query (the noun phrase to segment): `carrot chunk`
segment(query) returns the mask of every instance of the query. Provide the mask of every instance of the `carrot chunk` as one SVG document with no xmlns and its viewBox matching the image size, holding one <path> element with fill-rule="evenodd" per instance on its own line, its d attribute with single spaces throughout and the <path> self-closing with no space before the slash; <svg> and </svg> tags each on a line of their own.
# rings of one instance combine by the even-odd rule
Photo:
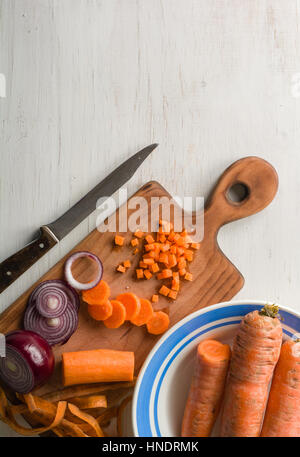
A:
<svg viewBox="0 0 300 457">
<path fill-rule="evenodd" d="M 119 235 L 115 235 L 115 240 L 114 238 L 115 244 L 115 245 L 122 246 L 123 246 L 125 238 L 126 237 L 123 237 Z"/>
<path fill-rule="evenodd" d="M 152 296 L 151 300 L 153 303 L 157 303 L 159 300 L 159 296 L 155 294 L 153 295 Z"/>
<path fill-rule="evenodd" d="M 153 275 L 152 274 L 149 270 L 145 270 L 144 272 L 144 276 L 145 276 L 147 280 L 151 279 Z"/>
<path fill-rule="evenodd" d="M 149 266 L 149 265 L 153 265 L 155 262 L 153 258 L 148 258 L 150 259 L 144 259 L 144 263 Z"/>
<path fill-rule="evenodd" d="M 144 236 L 144 232 L 140 231 L 142 230 L 137 230 L 134 234 L 135 237 L 140 239 Z"/>
<path fill-rule="evenodd" d="M 177 296 L 178 292 L 174 290 L 171 290 L 168 295 L 168 297 L 174 300 L 178 297 Z"/>
<path fill-rule="evenodd" d="M 199 250 L 200 248 L 200 243 L 191 243 L 191 247 L 196 250 Z"/>
<path fill-rule="evenodd" d="M 186 268 L 187 263 L 185 259 L 182 257 L 180 257 L 178 261 L 178 269 L 180 270 Z"/>
<path fill-rule="evenodd" d="M 170 289 L 164 285 L 160 288 L 159 292 L 161 295 L 168 296 L 168 295 L 170 291 Z"/>
<path fill-rule="evenodd" d="M 162 263 L 166 263 L 167 265 L 168 261 L 168 255 L 166 254 L 160 254 L 159 257 L 159 262 Z"/>
<path fill-rule="evenodd" d="M 140 261 L 139 264 L 140 268 L 144 268 L 142 269 L 148 268 L 148 266 L 144 261 Z"/>
<path fill-rule="evenodd" d="M 131 263 L 130 260 L 125 260 L 123 263 L 124 267 L 126 268 L 130 268 L 131 267 Z"/>
<path fill-rule="evenodd" d="M 162 270 L 162 278 L 164 278 L 164 279 L 172 277 L 172 270 L 170 269 L 166 269 Z"/>
<path fill-rule="evenodd" d="M 186 272 L 186 269 L 184 268 L 179 270 L 179 275 L 181 276 L 185 276 Z"/>
<path fill-rule="evenodd" d="M 141 326 L 147 323 L 153 315 L 153 309 L 151 304 L 149 300 L 141 298 L 140 299 L 141 306 L 140 311 L 137 316 L 132 319 L 131 318 L 131 323 L 137 326 Z"/>
<path fill-rule="evenodd" d="M 176 256 L 173 254 L 171 255 L 169 255 L 168 260 L 168 264 L 169 268 L 172 268 L 176 266 L 177 264 Z"/>
<path fill-rule="evenodd" d="M 126 309 L 125 307 L 120 301 L 116 300 L 111 300 L 112 309 L 112 313 L 111 316 L 104 320 L 103 322 L 106 327 L 111 329 L 115 328 L 119 328 L 125 321 L 126 317 Z"/>
<path fill-rule="evenodd" d="M 137 238 L 133 238 L 131 241 L 131 245 L 134 247 L 138 245 L 139 244 L 139 240 Z"/>
<path fill-rule="evenodd" d="M 104 302 L 105 304 L 110 296 L 110 290 L 109 286 L 106 281 L 102 280 L 101 280 L 98 285 L 93 288 L 88 290 L 82 291 L 82 297 L 83 301 L 89 304 L 94 305 L 103 303 Z"/>
<path fill-rule="evenodd" d="M 186 260 L 188 260 L 190 263 L 193 259 L 194 254 L 193 251 L 187 249 L 185 252 L 185 255 L 184 253 Z"/>
<path fill-rule="evenodd" d="M 148 244 L 152 244 L 156 241 L 155 240 L 152 235 L 150 235 L 150 234 L 145 237 L 145 238 Z"/>
<path fill-rule="evenodd" d="M 131 320 L 139 313 L 141 305 L 139 299 L 134 293 L 126 292 L 125 293 L 119 294 L 116 299 L 122 303 L 125 307 L 126 311 L 126 320 Z"/>
<path fill-rule="evenodd" d="M 144 275 L 144 273 L 143 269 L 136 269 L 136 273 L 137 279 L 143 279 Z"/>
<path fill-rule="evenodd" d="M 184 277 L 184 279 L 189 280 L 187 281 L 192 281 L 193 279 L 193 275 L 191 273 L 187 272 Z"/>
<path fill-rule="evenodd" d="M 158 311 L 153 313 L 153 315 L 147 323 L 147 328 L 148 332 L 152 334 L 157 335 L 164 333 L 168 328 L 170 323 L 169 317 L 167 314 L 162 311 Z"/>
<path fill-rule="evenodd" d="M 134 353 L 132 352 L 103 349 L 63 353 L 62 356 L 63 380 L 63 385 L 68 386 L 76 384 L 122 381 L 132 381 L 134 372 Z"/>
<path fill-rule="evenodd" d="M 157 263 L 154 263 L 154 264 L 150 266 L 150 268 L 152 272 L 153 273 L 157 273 L 159 271 L 159 267 Z"/>
<path fill-rule="evenodd" d="M 148 252 L 154 250 L 155 250 L 155 246 L 153 242 L 152 244 L 148 244 L 144 246 L 146 252 Z"/>
<path fill-rule="evenodd" d="M 139 251 L 137 247 L 135 250 L 134 248 L 133 254 L 136 255 Z"/>
<path fill-rule="evenodd" d="M 117 270 L 118 271 L 122 273 L 125 273 L 126 272 L 126 268 L 124 266 L 120 265 L 118 265 Z"/>
<path fill-rule="evenodd" d="M 172 281 L 172 285 L 171 287 L 173 291 L 179 291 L 180 286 L 179 281 L 180 280 L 173 279 Z"/>
<path fill-rule="evenodd" d="M 113 309 L 111 302 L 109 300 L 104 304 L 88 305 L 88 312 L 90 316 L 94 319 L 99 321 L 104 320 L 108 318 L 112 315 Z"/>
</svg>

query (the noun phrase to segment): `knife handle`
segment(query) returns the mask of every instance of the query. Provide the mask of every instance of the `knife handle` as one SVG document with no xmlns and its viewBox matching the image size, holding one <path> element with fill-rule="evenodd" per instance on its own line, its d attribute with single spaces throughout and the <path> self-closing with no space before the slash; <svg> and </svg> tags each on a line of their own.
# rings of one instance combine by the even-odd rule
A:
<svg viewBox="0 0 300 457">
<path fill-rule="evenodd" d="M 39 238 L 35 240 L 16 253 L 0 263 L 0 293 L 4 291 L 9 286 L 19 277 L 51 249 L 58 241 L 46 227 L 41 227 Z"/>
</svg>

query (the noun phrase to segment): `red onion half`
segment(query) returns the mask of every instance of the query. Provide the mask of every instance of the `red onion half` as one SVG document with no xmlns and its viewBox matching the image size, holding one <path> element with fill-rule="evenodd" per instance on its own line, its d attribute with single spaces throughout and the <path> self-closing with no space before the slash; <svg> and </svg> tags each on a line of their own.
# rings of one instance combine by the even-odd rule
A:
<svg viewBox="0 0 300 457">
<path fill-rule="evenodd" d="M 41 315 L 35 306 L 28 306 L 25 312 L 24 319 L 24 328 L 37 333 L 43 337 L 52 346 L 58 344 L 63 344 L 68 341 L 68 340 L 78 327 L 78 311 L 72 303 L 69 301 L 67 307 L 64 313 L 57 317 L 47 318 Z"/>
<path fill-rule="evenodd" d="M 69 285 L 78 290 L 88 290 L 94 288 L 101 281 L 103 273 L 103 267 L 102 263 L 99 258 L 95 255 L 87 251 L 80 251 L 73 254 L 69 257 L 65 263 L 64 271 L 66 280 Z M 83 257 L 87 257 L 95 261 L 97 265 L 98 269 L 96 277 L 92 281 L 85 283 L 80 282 L 75 279 L 72 273 L 72 266 L 74 262 L 78 259 Z"/>
<path fill-rule="evenodd" d="M 6 385 L 16 392 L 24 394 L 30 392 L 36 387 L 46 382 L 52 374 L 54 369 L 54 358 L 52 350 L 46 340 L 34 332 L 22 330 L 17 330 L 6 334 L 6 357 L 0 357 L 0 378 Z"/>
<path fill-rule="evenodd" d="M 34 305 L 42 316 L 51 318 L 52 317 L 57 317 L 64 313 L 67 307 L 69 301 L 73 304 L 76 309 L 79 310 L 80 302 L 77 292 L 64 281 L 62 280 L 48 280 L 39 284 L 30 295 L 28 302 L 28 306 Z"/>
</svg>

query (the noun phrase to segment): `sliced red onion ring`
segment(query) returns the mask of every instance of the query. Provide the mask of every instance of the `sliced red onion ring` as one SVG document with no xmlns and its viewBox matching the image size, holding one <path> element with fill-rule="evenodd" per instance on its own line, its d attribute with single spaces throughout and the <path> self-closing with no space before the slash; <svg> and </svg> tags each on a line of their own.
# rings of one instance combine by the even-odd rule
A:
<svg viewBox="0 0 300 457">
<path fill-rule="evenodd" d="M 47 342 L 39 335 L 31 331 L 17 330 L 6 335 L 6 357 L 0 357 L 0 378 L 4 383 L 16 392 L 21 393 L 30 393 L 35 387 L 44 383 L 49 379 L 53 372 L 54 368 L 54 358 L 52 350 Z"/>
<path fill-rule="evenodd" d="M 63 314 L 54 318 L 46 318 L 40 315 L 35 306 L 28 306 L 25 312 L 24 319 L 24 328 L 37 333 L 43 337 L 51 346 L 58 344 L 64 344 L 76 330 L 78 325 L 78 309 L 69 301 L 67 307 Z"/>
<path fill-rule="evenodd" d="M 48 280 L 39 284 L 34 290 L 30 296 L 28 302 L 28 306 L 35 305 L 42 316 L 47 317 L 57 317 L 65 312 L 69 300 L 79 311 L 80 301 L 77 292 L 63 280 Z M 55 308 L 55 300 L 60 301 Z"/>
<path fill-rule="evenodd" d="M 95 255 L 87 251 L 80 251 L 73 254 L 69 257 L 65 263 L 64 271 L 66 280 L 69 285 L 78 290 L 88 290 L 94 288 L 101 281 L 103 273 L 103 268 L 102 263 L 99 258 Z M 82 257 L 86 257 L 90 258 L 96 262 L 98 267 L 97 275 L 95 279 L 87 283 L 81 283 L 75 279 L 72 273 L 72 266 L 75 260 Z"/>
</svg>

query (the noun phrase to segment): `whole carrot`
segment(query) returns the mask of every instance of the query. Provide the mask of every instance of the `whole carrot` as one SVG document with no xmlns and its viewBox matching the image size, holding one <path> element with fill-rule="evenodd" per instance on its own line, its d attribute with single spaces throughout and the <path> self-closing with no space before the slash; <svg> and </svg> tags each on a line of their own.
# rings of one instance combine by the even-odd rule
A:
<svg viewBox="0 0 300 457">
<path fill-rule="evenodd" d="M 206 437 L 210 435 L 212 429 L 218 414 L 224 389 L 228 365 L 230 357 L 230 347 L 215 340 L 208 339 L 203 341 L 198 345 L 196 363 L 193 377 L 185 409 L 182 425 L 182 431 L 181 436 L 186 437 Z"/>
<path fill-rule="evenodd" d="M 283 343 L 278 363 L 275 370 L 268 401 L 267 408 L 263 425 L 261 436 L 266 437 L 300 437 L 300 341 L 287 341 Z"/>
<path fill-rule="evenodd" d="M 269 383 L 279 357 L 282 338 L 282 330 L 280 322 L 276 315 L 279 307 L 271 306 L 266 306 L 260 311 L 254 311 L 246 315 L 242 321 L 234 341 L 228 379 L 226 388 L 223 412 L 221 422 L 221 436 L 234 437 L 256 437 L 260 435 L 261 427 L 267 401 Z"/>
</svg>

